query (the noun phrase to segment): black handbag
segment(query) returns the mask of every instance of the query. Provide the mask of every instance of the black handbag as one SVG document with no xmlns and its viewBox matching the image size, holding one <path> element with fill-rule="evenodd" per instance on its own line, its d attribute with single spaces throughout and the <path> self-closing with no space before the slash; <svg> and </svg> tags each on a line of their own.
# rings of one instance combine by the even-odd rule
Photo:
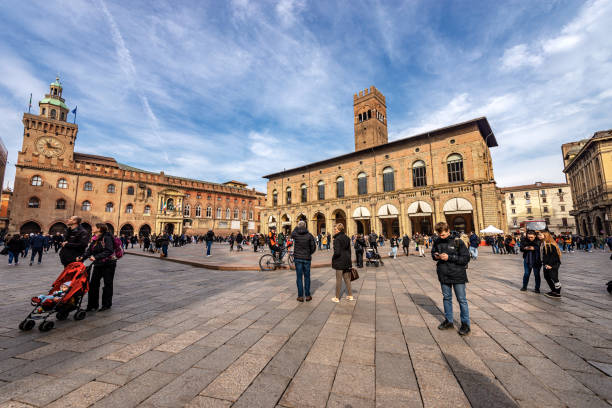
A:
<svg viewBox="0 0 612 408">
<path fill-rule="evenodd" d="M 353 268 L 352 267 L 350 271 L 351 275 L 351 279 L 349 280 L 353 281 L 359 279 L 359 275 L 357 269 Z"/>
</svg>

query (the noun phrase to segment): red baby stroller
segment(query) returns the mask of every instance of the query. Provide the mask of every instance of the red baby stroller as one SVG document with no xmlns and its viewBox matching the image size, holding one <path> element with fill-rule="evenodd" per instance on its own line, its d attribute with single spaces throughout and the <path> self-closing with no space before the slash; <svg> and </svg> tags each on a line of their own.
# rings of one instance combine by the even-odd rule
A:
<svg viewBox="0 0 612 408">
<path fill-rule="evenodd" d="M 32 299 L 32 304 L 34 308 L 30 313 L 19 325 L 19 329 L 25 331 L 30 330 L 36 325 L 35 320 L 42 320 L 39 326 L 39 330 L 45 332 L 51 330 L 54 326 L 54 322 L 46 320 L 55 312 L 57 320 L 66 320 L 71 312 L 75 310 L 74 319 L 78 321 L 86 318 L 86 311 L 81 309 L 82 299 L 89 289 L 89 275 L 92 265 L 86 266 L 81 262 L 73 262 L 66 266 L 60 275 L 53 284 L 49 292 L 49 296 L 60 290 L 60 287 L 67 282 L 70 282 L 70 286 L 66 293 L 60 298 L 56 300 L 51 299 L 41 300 L 36 297 Z"/>
</svg>

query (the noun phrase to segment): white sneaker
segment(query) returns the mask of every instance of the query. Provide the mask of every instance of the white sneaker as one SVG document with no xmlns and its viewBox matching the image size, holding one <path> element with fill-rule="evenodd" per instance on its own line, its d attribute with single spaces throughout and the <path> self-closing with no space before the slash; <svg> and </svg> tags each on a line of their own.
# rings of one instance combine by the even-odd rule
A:
<svg viewBox="0 0 612 408">
<path fill-rule="evenodd" d="M 340 300 L 337 298 L 335 297 L 330 300 L 335 303 L 339 303 Z"/>
<path fill-rule="evenodd" d="M 354 297 L 352 296 L 347 296 L 347 298 L 345 298 L 349 301 L 354 301 Z"/>
</svg>

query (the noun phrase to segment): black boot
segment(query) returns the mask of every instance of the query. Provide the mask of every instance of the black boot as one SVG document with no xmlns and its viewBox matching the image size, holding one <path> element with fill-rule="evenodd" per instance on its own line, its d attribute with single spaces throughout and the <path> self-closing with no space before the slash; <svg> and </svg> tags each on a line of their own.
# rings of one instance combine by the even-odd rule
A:
<svg viewBox="0 0 612 408">
<path fill-rule="evenodd" d="M 468 324 L 464 323 L 463 322 L 458 332 L 462 336 L 467 334 L 471 332 L 470 327 Z"/>
<path fill-rule="evenodd" d="M 440 330 L 444 330 L 449 329 L 454 327 L 452 322 L 451 322 L 446 319 L 438 326 L 439 331 Z"/>
</svg>

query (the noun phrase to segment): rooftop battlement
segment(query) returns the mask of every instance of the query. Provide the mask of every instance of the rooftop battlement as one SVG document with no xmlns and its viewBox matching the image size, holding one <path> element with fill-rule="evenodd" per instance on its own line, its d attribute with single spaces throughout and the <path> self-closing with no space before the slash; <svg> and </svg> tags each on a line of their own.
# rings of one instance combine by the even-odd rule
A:
<svg viewBox="0 0 612 408">
<path fill-rule="evenodd" d="M 362 91 L 359 91 L 359 93 L 354 94 L 354 103 L 356 103 L 360 101 L 360 100 L 364 98 L 368 98 L 374 95 L 374 96 L 378 96 L 383 102 L 386 106 L 386 101 L 385 97 L 376 87 L 372 86 L 368 89 L 366 89 Z"/>
</svg>

